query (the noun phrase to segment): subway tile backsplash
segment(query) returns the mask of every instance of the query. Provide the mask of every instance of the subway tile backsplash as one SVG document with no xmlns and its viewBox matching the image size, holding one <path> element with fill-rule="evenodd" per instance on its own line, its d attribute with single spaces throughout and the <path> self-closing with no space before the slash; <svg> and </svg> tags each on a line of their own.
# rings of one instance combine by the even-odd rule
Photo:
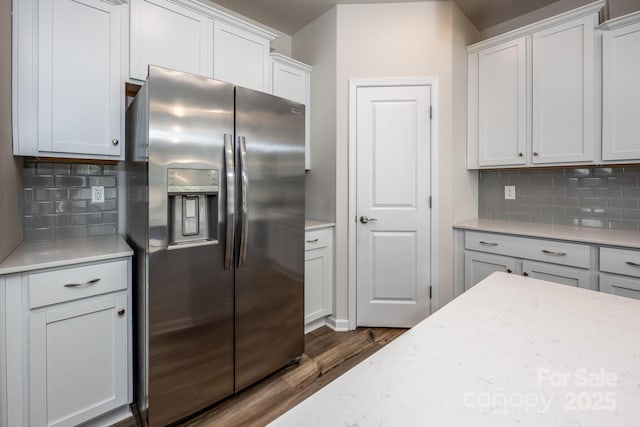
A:
<svg viewBox="0 0 640 427">
<path fill-rule="evenodd" d="M 527 169 L 519 170 L 481 170 L 479 176 L 479 217 L 543 223 L 572 225 L 601 228 L 640 230 L 640 166 L 622 167 L 615 167 Z M 516 200 L 504 200 L 504 185 L 516 185 Z"/>
<path fill-rule="evenodd" d="M 32 242 L 95 235 L 115 234 L 118 229 L 117 180 L 117 165 L 112 164 L 50 163 L 27 159 L 24 163 L 24 242 Z M 91 203 L 91 187 L 95 186 L 104 186 L 105 196 L 105 203 Z"/>
</svg>

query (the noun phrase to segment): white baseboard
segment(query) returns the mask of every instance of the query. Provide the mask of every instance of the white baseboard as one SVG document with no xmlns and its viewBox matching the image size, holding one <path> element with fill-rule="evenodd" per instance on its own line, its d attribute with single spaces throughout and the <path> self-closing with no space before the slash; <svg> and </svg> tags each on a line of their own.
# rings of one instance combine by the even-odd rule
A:
<svg viewBox="0 0 640 427">
<path fill-rule="evenodd" d="M 128 418 L 133 417 L 133 415 L 130 409 L 130 405 L 126 404 L 107 413 L 82 424 L 83 427 L 88 427 L 109 426 L 115 424 Z"/>
<path fill-rule="evenodd" d="M 337 332 L 344 332 L 349 331 L 349 323 L 347 319 L 337 319 L 333 316 L 330 316 L 326 318 L 326 322 L 327 326 Z"/>
<path fill-rule="evenodd" d="M 315 320 L 309 322 L 305 324 L 304 331 L 305 335 L 306 334 L 321 327 L 326 325 L 327 324 L 326 319 L 328 318 L 324 317 L 322 317 Z"/>
</svg>

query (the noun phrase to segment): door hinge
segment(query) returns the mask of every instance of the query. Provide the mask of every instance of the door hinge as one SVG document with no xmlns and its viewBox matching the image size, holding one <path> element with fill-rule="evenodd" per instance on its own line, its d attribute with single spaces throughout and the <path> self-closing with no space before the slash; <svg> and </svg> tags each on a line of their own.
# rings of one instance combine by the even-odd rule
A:
<svg viewBox="0 0 640 427">
<path fill-rule="evenodd" d="M 432 196 L 429 196 L 428 200 L 429 204 L 429 208 L 432 208 Z"/>
<path fill-rule="evenodd" d="M 430 106 L 429 111 L 429 118 L 432 119 L 433 117 L 433 108 L 434 107 Z"/>
<path fill-rule="evenodd" d="M 432 299 L 432 286 L 429 286 L 429 299 Z"/>
</svg>

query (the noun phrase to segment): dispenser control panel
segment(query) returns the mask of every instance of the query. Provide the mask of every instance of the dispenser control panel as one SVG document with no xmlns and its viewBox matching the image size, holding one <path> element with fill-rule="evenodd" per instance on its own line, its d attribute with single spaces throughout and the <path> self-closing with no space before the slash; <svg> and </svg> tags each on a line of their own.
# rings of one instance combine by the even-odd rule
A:
<svg viewBox="0 0 640 427">
<path fill-rule="evenodd" d="M 219 171 L 214 169 L 192 169 L 170 168 L 168 171 L 168 193 L 173 194 L 196 193 L 217 193 L 219 190 Z"/>
</svg>

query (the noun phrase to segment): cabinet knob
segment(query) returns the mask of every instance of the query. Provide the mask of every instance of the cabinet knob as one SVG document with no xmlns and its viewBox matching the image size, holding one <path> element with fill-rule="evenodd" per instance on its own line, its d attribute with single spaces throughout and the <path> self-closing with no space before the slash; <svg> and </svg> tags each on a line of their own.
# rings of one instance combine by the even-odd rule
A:
<svg viewBox="0 0 640 427">
<path fill-rule="evenodd" d="M 117 313 L 119 316 L 123 316 L 125 313 L 125 309 L 119 309 L 117 312 Z"/>
<path fill-rule="evenodd" d="M 512 270 L 511 269 L 507 269 L 507 273 L 512 273 Z"/>
<path fill-rule="evenodd" d="M 111 141 L 112 145 L 117 146 L 119 144 L 119 140 L 115 138 Z"/>
<path fill-rule="evenodd" d="M 530 275 L 526 272 L 523 272 L 523 276 L 527 277 Z"/>
<path fill-rule="evenodd" d="M 535 156 L 539 156 L 539 153 L 534 151 L 533 154 Z"/>
<path fill-rule="evenodd" d="M 518 153 L 519 158 L 520 157 L 523 157 L 523 153 L 519 152 L 521 153 Z"/>
</svg>

